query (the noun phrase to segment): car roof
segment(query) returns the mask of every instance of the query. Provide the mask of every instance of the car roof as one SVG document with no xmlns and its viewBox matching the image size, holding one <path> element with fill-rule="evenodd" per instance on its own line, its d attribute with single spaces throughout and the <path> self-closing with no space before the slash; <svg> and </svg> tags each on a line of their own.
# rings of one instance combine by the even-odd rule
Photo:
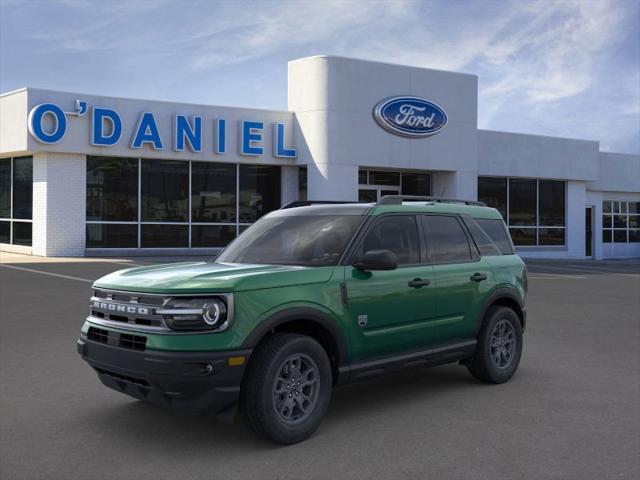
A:
<svg viewBox="0 0 640 480">
<path fill-rule="evenodd" d="M 490 207 L 475 205 L 467 205 L 463 203 L 455 203 L 428 201 L 406 201 L 401 204 L 391 204 L 383 205 L 372 203 L 318 204 L 286 208 L 270 212 L 269 216 L 342 215 L 379 215 L 389 213 L 424 213 L 447 214 L 468 215 L 474 218 L 487 219 L 503 219 L 498 210 Z"/>
</svg>

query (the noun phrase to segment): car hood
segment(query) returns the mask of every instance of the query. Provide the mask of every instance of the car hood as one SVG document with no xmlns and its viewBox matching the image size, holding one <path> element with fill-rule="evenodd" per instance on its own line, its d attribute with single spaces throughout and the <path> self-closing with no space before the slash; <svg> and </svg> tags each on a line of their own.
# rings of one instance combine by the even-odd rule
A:
<svg viewBox="0 0 640 480">
<path fill-rule="evenodd" d="M 131 268 L 114 272 L 99 279 L 94 283 L 94 287 L 148 293 L 209 293 L 254 290 L 325 282 L 329 280 L 333 271 L 333 267 L 310 267 L 279 265 L 234 264 L 199 262 L 183 262 L 177 263 Z"/>
</svg>

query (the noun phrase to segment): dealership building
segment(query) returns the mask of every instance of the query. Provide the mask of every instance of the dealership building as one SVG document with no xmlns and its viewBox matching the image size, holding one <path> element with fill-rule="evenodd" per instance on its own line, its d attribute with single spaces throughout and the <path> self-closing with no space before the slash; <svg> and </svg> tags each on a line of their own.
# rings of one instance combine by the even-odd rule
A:
<svg viewBox="0 0 640 480">
<path fill-rule="evenodd" d="M 227 244 L 262 215 L 298 199 L 376 202 L 383 195 L 400 194 L 480 200 L 501 210 L 520 255 L 541 258 L 603 258 L 640 256 L 640 156 L 599 151 L 599 141 L 478 130 L 478 77 L 471 75 L 330 56 L 315 56 L 288 63 L 288 109 L 281 111 L 189 104 L 99 96 L 26 88 L 0 95 L 0 250 L 44 256 L 69 256 L 212 253 Z"/>
</svg>

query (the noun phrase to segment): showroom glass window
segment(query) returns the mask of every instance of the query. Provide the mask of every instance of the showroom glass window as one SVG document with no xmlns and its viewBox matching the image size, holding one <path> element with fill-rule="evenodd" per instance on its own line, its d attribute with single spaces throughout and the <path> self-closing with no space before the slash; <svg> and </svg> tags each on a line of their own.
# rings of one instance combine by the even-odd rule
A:
<svg viewBox="0 0 640 480">
<path fill-rule="evenodd" d="M 33 157 L 27 157 L 20 157 L 0 159 L 0 243 L 6 243 L 23 246 L 32 246 L 33 185 Z"/>
<path fill-rule="evenodd" d="M 272 210 L 280 207 L 280 167 L 256 165 L 242 165 L 226 163 L 89 156 L 87 160 L 86 221 L 86 248 L 171 248 L 224 247 L 257 218 Z"/>
<path fill-rule="evenodd" d="M 612 200 L 605 200 L 603 203 L 603 243 L 628 244 L 635 244 L 640 243 L 640 202 L 632 202 Z"/>
<path fill-rule="evenodd" d="M 499 210 L 507 223 L 514 245 L 519 246 L 564 246 L 566 242 L 566 181 L 500 177 L 478 177 L 478 199 Z"/>
</svg>

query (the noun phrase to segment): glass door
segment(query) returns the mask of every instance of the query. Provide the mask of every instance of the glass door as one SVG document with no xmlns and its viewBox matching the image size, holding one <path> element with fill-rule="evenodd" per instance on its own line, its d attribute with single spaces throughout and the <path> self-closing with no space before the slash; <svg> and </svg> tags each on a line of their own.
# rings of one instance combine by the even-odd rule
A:
<svg viewBox="0 0 640 480">
<path fill-rule="evenodd" d="M 388 195 L 399 195 L 400 191 L 398 187 L 390 186 L 381 186 L 361 185 L 359 189 L 359 202 L 371 203 L 375 203 L 379 201 L 381 197 Z"/>
</svg>

